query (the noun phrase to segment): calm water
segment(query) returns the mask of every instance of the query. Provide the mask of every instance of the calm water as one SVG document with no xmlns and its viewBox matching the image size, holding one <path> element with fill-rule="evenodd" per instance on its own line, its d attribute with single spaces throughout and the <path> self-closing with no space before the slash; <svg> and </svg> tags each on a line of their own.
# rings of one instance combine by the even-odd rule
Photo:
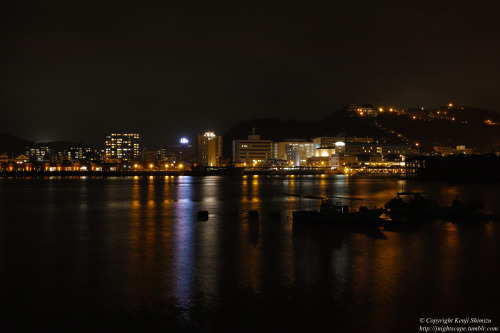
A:
<svg viewBox="0 0 500 333">
<path fill-rule="evenodd" d="M 2 331 L 100 331 L 296 332 L 418 332 L 419 318 L 468 317 L 491 318 L 496 327 L 500 325 L 500 222 L 458 225 L 439 220 L 402 232 L 316 226 L 293 231 L 290 215 L 300 205 L 297 199 L 283 196 L 283 192 L 319 195 L 360 196 L 367 206 L 381 206 L 401 190 L 428 190 L 444 205 L 456 197 L 473 202 L 483 201 L 486 212 L 500 214 L 500 195 L 497 184 L 410 183 L 391 178 L 360 178 L 337 175 L 294 177 L 283 176 L 128 178 L 55 178 L 0 179 L 0 305 L 5 309 L 0 316 Z M 198 221 L 195 214 L 202 209 L 210 212 L 208 221 Z M 248 211 L 255 209 L 260 213 L 256 222 L 248 218 Z M 281 218 L 271 217 L 270 213 L 280 211 Z M 304 200 L 300 204 L 305 208 L 312 203 Z"/>
</svg>

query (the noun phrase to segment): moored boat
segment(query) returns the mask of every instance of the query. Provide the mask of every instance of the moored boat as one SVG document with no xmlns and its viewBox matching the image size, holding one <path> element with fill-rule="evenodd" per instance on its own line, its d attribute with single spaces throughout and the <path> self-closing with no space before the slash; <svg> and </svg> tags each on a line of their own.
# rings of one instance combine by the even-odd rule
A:
<svg viewBox="0 0 500 333">
<path fill-rule="evenodd" d="M 319 210 L 299 210 L 292 213 L 293 222 L 304 222 L 308 223 L 315 222 L 340 223 L 357 225 L 362 224 L 375 225 L 379 225 L 381 220 L 380 217 L 383 212 L 385 212 L 385 209 L 377 208 L 370 209 L 361 205 L 363 199 L 359 198 L 337 197 L 329 197 L 337 199 L 333 204 L 330 199 L 325 197 L 305 196 L 306 199 L 315 199 L 320 200 Z M 351 200 L 351 205 L 346 205 L 342 204 L 342 200 Z M 360 203 L 359 208 L 354 208 L 354 202 L 356 201 Z"/>
<path fill-rule="evenodd" d="M 456 198 L 452 201 L 451 205 L 441 206 L 431 198 L 429 192 L 399 192 L 396 197 L 385 204 L 388 214 L 392 220 L 397 220 L 418 221 L 420 222 L 435 218 L 443 219 L 453 222 L 460 222 L 464 221 L 473 222 L 494 220 L 498 217 L 495 215 L 480 213 L 483 207 L 482 203 L 474 204 L 462 202 Z"/>
<path fill-rule="evenodd" d="M 438 211 L 438 204 L 431 199 L 429 192 L 398 192 L 396 197 L 387 202 L 385 205 L 389 215 L 393 219 L 399 219 L 404 218 L 411 219 L 418 218 L 420 219 L 434 216 Z"/>
</svg>

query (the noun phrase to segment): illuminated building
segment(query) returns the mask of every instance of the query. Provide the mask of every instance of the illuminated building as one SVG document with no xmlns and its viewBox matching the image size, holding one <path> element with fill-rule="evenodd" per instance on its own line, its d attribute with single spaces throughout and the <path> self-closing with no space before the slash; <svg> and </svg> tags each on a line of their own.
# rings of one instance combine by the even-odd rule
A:
<svg viewBox="0 0 500 333">
<path fill-rule="evenodd" d="M 18 164 L 28 163 L 29 161 L 29 157 L 28 157 L 24 155 L 19 155 L 19 156 L 15 158 L 15 163 Z"/>
<path fill-rule="evenodd" d="M 374 143 L 372 139 L 367 138 L 365 142 L 348 142 L 338 141 L 329 147 L 317 148 L 313 158 L 308 159 L 309 166 L 318 166 L 320 162 L 327 161 L 327 165 L 335 170 L 345 171 L 347 168 L 351 171 L 372 172 L 400 172 L 402 166 L 404 166 L 404 156 L 411 153 L 411 146 L 406 144 Z"/>
<path fill-rule="evenodd" d="M 468 148 L 464 145 L 460 145 L 462 146 L 456 146 L 456 148 L 455 148 L 448 146 L 434 146 L 433 149 L 439 156 L 455 155 L 460 154 L 470 155 L 474 154 L 474 149 L 472 148 Z"/>
<path fill-rule="evenodd" d="M 359 107 L 355 110 L 358 115 L 361 116 L 365 116 L 376 117 L 378 114 L 378 109 L 374 107 L 370 104 L 367 104 Z"/>
<path fill-rule="evenodd" d="M 194 164 L 202 166 L 220 166 L 220 161 L 222 157 L 222 136 L 218 136 L 213 132 L 207 132 L 203 135 L 196 135 L 194 143 Z"/>
<path fill-rule="evenodd" d="M 251 135 L 248 136 L 248 139 L 244 140 L 233 140 L 233 162 L 238 163 L 246 163 L 259 164 L 267 161 L 268 160 L 272 159 L 272 140 L 261 140 L 259 135 L 254 134 L 255 131 L 253 130 Z"/>
<path fill-rule="evenodd" d="M 459 154 L 463 154 L 470 155 L 474 154 L 474 149 L 469 147 L 468 149 L 465 145 L 459 145 L 461 146 L 456 146 L 456 153 Z"/>
<path fill-rule="evenodd" d="M 6 153 L 2 153 L 0 156 L 0 163 L 8 163 L 9 161 L 8 154 Z"/>
<path fill-rule="evenodd" d="M 351 114 L 355 114 L 361 116 L 370 116 L 374 117 L 377 116 L 379 111 L 383 112 L 383 109 L 378 109 L 371 105 L 372 104 L 360 105 L 356 103 L 352 102 L 347 106 L 347 111 Z"/>
<path fill-rule="evenodd" d="M 35 145 L 27 146 L 25 150 L 26 154 L 25 155 L 29 157 L 32 161 L 38 162 L 42 162 L 44 158 L 44 157 L 48 157 L 51 153 L 51 149 L 47 146 L 45 145 L 37 144 Z"/>
<path fill-rule="evenodd" d="M 314 143 L 310 141 L 306 141 L 298 139 L 288 139 L 290 140 L 279 142 L 273 142 L 273 159 L 286 161 L 290 165 L 298 166 L 305 165 L 307 159 L 314 156 L 315 149 L 316 147 Z"/>
<path fill-rule="evenodd" d="M 139 134 L 135 133 L 105 133 L 105 153 L 104 160 L 112 160 L 119 159 L 122 161 L 128 161 L 135 160 L 139 159 L 140 155 Z"/>
<path fill-rule="evenodd" d="M 159 150 L 159 154 L 160 160 L 188 164 L 186 165 L 191 165 L 193 161 L 193 155 L 194 153 L 193 146 L 187 138 L 181 138 L 178 145 L 170 146 L 165 146 Z"/>
<path fill-rule="evenodd" d="M 79 147 L 70 147 L 68 154 L 69 154 L 71 160 L 76 161 L 86 161 L 92 159 L 90 158 L 96 155 L 94 148 L 81 146 Z"/>
<path fill-rule="evenodd" d="M 345 134 L 339 134 L 338 136 L 334 137 L 325 137 L 327 136 L 319 137 L 315 138 L 312 140 L 315 145 L 316 148 L 333 147 L 335 146 L 335 143 L 340 141 L 344 142 L 373 143 L 374 139 L 373 138 L 365 137 L 346 137 Z"/>
</svg>

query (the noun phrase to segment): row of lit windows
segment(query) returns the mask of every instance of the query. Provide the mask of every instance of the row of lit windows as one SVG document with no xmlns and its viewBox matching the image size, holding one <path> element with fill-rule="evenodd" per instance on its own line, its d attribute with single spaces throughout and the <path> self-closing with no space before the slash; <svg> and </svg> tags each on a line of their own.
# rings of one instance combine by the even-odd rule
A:
<svg viewBox="0 0 500 333">
<path fill-rule="evenodd" d="M 112 133 L 111 136 L 127 136 L 135 138 L 139 138 L 139 134 L 120 134 Z"/>
</svg>

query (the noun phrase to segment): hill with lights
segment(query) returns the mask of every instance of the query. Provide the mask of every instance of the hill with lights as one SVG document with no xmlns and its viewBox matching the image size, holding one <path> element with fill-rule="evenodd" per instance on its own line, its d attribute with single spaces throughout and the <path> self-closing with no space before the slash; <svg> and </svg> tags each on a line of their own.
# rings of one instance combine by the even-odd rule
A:
<svg viewBox="0 0 500 333">
<path fill-rule="evenodd" d="M 301 139 L 308 140 L 315 137 L 324 136 L 336 136 L 340 134 L 351 137 L 371 137 L 383 142 L 400 142 L 418 146 L 423 152 L 432 151 L 432 146 L 449 146 L 454 147 L 461 145 L 472 148 L 479 152 L 485 152 L 500 151 L 500 113 L 473 107 L 456 107 L 445 106 L 432 109 L 413 108 L 405 111 L 391 112 L 377 112 L 372 116 L 362 116 L 356 112 L 350 112 L 346 107 L 319 121 L 308 121 L 282 120 L 275 118 L 247 120 L 237 123 L 224 134 L 224 156 L 231 156 L 232 140 L 243 139 L 255 128 L 256 134 L 260 134 L 262 139 L 269 139 L 275 141 L 290 139 Z"/>
</svg>

